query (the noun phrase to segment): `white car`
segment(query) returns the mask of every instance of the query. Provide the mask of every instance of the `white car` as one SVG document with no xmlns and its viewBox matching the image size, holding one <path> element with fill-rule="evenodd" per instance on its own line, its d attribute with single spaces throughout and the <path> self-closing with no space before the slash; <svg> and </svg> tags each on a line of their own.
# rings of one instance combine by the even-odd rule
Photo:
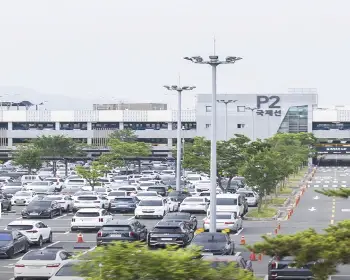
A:
<svg viewBox="0 0 350 280">
<path fill-rule="evenodd" d="M 198 197 L 205 197 L 209 200 L 207 201 L 210 201 L 210 191 L 205 191 L 198 193 Z"/>
<path fill-rule="evenodd" d="M 45 200 L 53 200 L 58 202 L 61 206 L 62 210 L 68 213 L 69 212 L 73 209 L 74 203 L 74 201 L 70 196 L 66 195 L 49 195 L 45 197 Z"/>
<path fill-rule="evenodd" d="M 198 192 L 209 191 L 211 187 L 211 181 L 209 180 L 202 180 L 198 181 L 195 185 L 195 191 Z"/>
<path fill-rule="evenodd" d="M 43 243 L 46 242 L 51 243 L 53 238 L 51 228 L 42 222 L 37 220 L 17 220 L 13 221 L 7 225 L 6 230 L 16 230 L 23 234 L 23 235 L 27 237 L 29 243 L 32 244 L 39 245 L 37 246 L 42 247 Z"/>
<path fill-rule="evenodd" d="M 140 201 L 148 198 L 161 198 L 161 196 L 155 191 L 141 191 L 143 192 L 138 192 L 138 194 L 136 196 Z"/>
<path fill-rule="evenodd" d="M 123 186 L 118 188 L 118 191 L 123 191 L 127 192 L 127 195 L 130 196 L 136 196 L 138 191 L 141 190 L 143 190 L 138 187 L 134 186 Z"/>
<path fill-rule="evenodd" d="M 23 256 L 15 265 L 14 270 L 14 279 L 38 278 L 42 278 L 46 277 L 46 279 L 50 277 L 55 274 L 58 268 L 62 262 L 73 256 L 66 251 L 62 249 L 47 248 L 43 250 L 34 250 L 30 251 Z"/>
<path fill-rule="evenodd" d="M 55 185 L 56 190 L 61 190 L 62 188 L 62 187 L 64 180 L 62 178 L 52 177 L 48 177 L 47 179 L 46 177 L 44 181 L 50 182 Z"/>
<path fill-rule="evenodd" d="M 258 206 L 258 194 L 256 192 L 248 190 L 241 190 L 241 189 L 236 192 L 244 195 L 247 202 L 248 206 L 252 206 L 254 207 Z"/>
<path fill-rule="evenodd" d="M 142 182 L 138 182 L 138 186 L 143 190 L 145 191 L 149 188 L 148 187 L 156 185 L 156 183 L 152 180 L 148 181 Z"/>
<path fill-rule="evenodd" d="M 162 218 L 168 211 L 169 213 L 169 207 L 167 201 L 163 198 L 158 198 L 152 197 L 150 198 L 144 199 L 140 201 L 135 210 L 135 218 L 137 219 L 141 217 L 155 217 Z"/>
<path fill-rule="evenodd" d="M 81 209 L 77 211 L 71 221 L 71 226 L 70 224 L 71 231 L 74 231 L 80 229 L 98 229 L 98 230 L 107 222 L 113 219 L 113 216 L 104 209 L 88 209 L 84 208 L 86 209 Z"/>
<path fill-rule="evenodd" d="M 242 217 L 238 216 L 236 212 L 217 212 L 216 215 L 216 228 L 218 231 L 230 229 L 230 232 L 238 232 L 242 227 L 243 222 L 242 221 Z M 204 230 L 207 231 L 210 229 L 210 217 L 206 217 L 204 220 Z"/>
<path fill-rule="evenodd" d="M 187 176 L 186 179 L 186 180 L 191 187 L 195 187 L 198 183 L 199 182 L 203 179 L 202 178 L 200 175 L 196 174 L 191 174 Z"/>
<path fill-rule="evenodd" d="M 95 192 L 99 195 L 104 196 L 106 196 L 113 190 L 108 187 L 94 187 L 94 192 Z"/>
<path fill-rule="evenodd" d="M 107 196 L 108 201 L 114 200 L 117 197 L 122 197 L 127 196 L 127 192 L 126 191 L 122 191 L 114 190 L 110 192 L 109 192 Z"/>
<path fill-rule="evenodd" d="M 85 179 L 78 177 L 79 178 L 66 179 L 65 181 L 65 185 L 75 185 L 84 186 L 88 183 L 87 182 Z"/>
<path fill-rule="evenodd" d="M 79 261 L 77 260 L 65 260 L 60 266 L 57 271 L 49 280 L 85 280 L 87 279 L 79 276 L 79 272 L 74 266 L 78 265 Z"/>
<path fill-rule="evenodd" d="M 168 196 L 167 201 L 169 209 L 169 212 L 177 212 L 179 209 L 179 202 L 175 200 L 177 199 L 173 198 L 169 198 Z"/>
<path fill-rule="evenodd" d="M 101 196 L 95 195 L 82 195 L 80 196 L 79 196 L 74 200 L 73 211 L 76 211 L 83 208 L 104 208 L 108 208 L 108 199 L 107 202 Z M 106 206 L 105 204 L 107 204 L 107 207 Z"/>
<path fill-rule="evenodd" d="M 18 191 L 20 192 L 16 192 L 11 199 L 11 204 L 14 205 L 28 205 L 36 196 L 35 192 L 29 191 Z"/>
<path fill-rule="evenodd" d="M 209 202 L 207 198 L 203 197 L 186 197 L 180 205 L 179 211 L 182 212 L 202 212 L 206 213 L 208 209 L 209 205 Z"/>
</svg>

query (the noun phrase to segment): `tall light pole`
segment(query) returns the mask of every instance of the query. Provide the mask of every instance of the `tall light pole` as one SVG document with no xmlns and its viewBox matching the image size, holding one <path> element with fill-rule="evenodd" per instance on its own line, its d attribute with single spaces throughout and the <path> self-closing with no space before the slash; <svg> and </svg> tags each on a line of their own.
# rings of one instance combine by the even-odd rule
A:
<svg viewBox="0 0 350 280">
<path fill-rule="evenodd" d="M 184 162 L 185 156 L 185 142 L 184 133 L 182 133 L 182 162 Z M 184 177 L 185 175 L 185 170 L 182 164 L 182 173 Z M 182 132 L 184 132 L 185 128 L 186 127 L 182 126 Z"/>
<path fill-rule="evenodd" d="M 205 61 L 202 57 L 198 56 L 190 57 L 183 58 L 197 64 L 206 64 L 212 66 L 212 109 L 211 132 L 211 148 L 210 171 L 211 186 L 210 197 L 210 232 L 216 232 L 216 192 L 217 178 L 217 174 L 216 139 L 216 106 L 217 100 L 216 96 L 217 88 L 217 66 L 221 64 L 233 64 L 237 61 L 243 59 L 239 57 L 228 56 L 224 61 L 220 61 L 218 55 L 213 55 L 209 56 L 209 60 Z"/>
<path fill-rule="evenodd" d="M 181 111 L 182 91 L 191 90 L 195 89 L 195 86 L 184 86 L 170 85 L 172 86 L 165 85 L 164 87 L 169 90 L 172 91 L 177 91 L 178 93 L 178 110 L 177 117 L 178 115 L 177 124 L 177 159 L 176 164 L 177 162 L 176 175 L 176 191 L 180 191 L 181 189 L 181 141 L 182 143 L 181 134 L 182 126 L 181 122 L 182 120 L 181 115 Z"/>
<path fill-rule="evenodd" d="M 225 104 L 225 141 L 229 140 L 228 139 L 227 135 L 228 133 L 228 104 L 237 102 L 239 100 L 217 100 L 218 103 L 222 103 Z"/>
<path fill-rule="evenodd" d="M 251 107 L 245 107 L 246 110 L 250 110 L 252 114 L 252 141 L 255 141 L 255 120 L 254 111 L 255 111 L 258 109 L 254 107 L 255 108 Z"/>
</svg>

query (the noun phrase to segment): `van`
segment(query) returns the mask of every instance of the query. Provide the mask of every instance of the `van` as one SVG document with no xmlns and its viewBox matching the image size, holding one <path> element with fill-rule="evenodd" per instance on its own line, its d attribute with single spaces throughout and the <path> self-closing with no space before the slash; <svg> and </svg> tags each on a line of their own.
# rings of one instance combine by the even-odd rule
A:
<svg viewBox="0 0 350 280">
<path fill-rule="evenodd" d="M 238 215 L 243 217 L 246 213 L 247 212 L 244 206 L 245 199 L 243 194 L 218 194 L 216 200 L 216 210 L 219 212 L 236 212 Z"/>
<path fill-rule="evenodd" d="M 31 183 L 35 181 L 40 181 L 43 179 L 40 176 L 36 175 L 24 175 L 21 177 L 21 181 L 22 185 L 27 185 L 25 184 Z"/>
</svg>

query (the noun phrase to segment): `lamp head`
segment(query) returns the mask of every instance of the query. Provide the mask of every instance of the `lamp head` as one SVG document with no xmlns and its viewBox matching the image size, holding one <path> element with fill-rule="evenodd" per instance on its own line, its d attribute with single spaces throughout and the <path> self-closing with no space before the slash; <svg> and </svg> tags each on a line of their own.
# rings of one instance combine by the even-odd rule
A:
<svg viewBox="0 0 350 280">
<path fill-rule="evenodd" d="M 164 85 L 164 89 L 165 88 L 169 90 L 171 90 L 170 86 L 166 85 Z"/>
<path fill-rule="evenodd" d="M 235 63 L 237 61 L 243 59 L 241 57 L 229 56 L 226 57 L 226 62 L 229 63 Z"/>
</svg>

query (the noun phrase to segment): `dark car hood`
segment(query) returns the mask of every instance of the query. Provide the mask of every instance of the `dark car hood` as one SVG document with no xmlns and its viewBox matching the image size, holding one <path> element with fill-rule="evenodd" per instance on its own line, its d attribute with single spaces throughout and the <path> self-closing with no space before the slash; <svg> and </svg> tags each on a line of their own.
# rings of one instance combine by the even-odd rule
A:
<svg viewBox="0 0 350 280">
<path fill-rule="evenodd" d="M 190 245 L 201 247 L 202 249 L 202 251 L 216 251 L 225 249 L 225 245 L 227 244 L 213 242 L 209 243 L 194 243 L 194 242 Z"/>
<path fill-rule="evenodd" d="M 35 211 L 41 212 L 42 211 L 48 210 L 48 208 L 38 207 L 27 207 L 26 209 L 28 212 Z"/>
</svg>

